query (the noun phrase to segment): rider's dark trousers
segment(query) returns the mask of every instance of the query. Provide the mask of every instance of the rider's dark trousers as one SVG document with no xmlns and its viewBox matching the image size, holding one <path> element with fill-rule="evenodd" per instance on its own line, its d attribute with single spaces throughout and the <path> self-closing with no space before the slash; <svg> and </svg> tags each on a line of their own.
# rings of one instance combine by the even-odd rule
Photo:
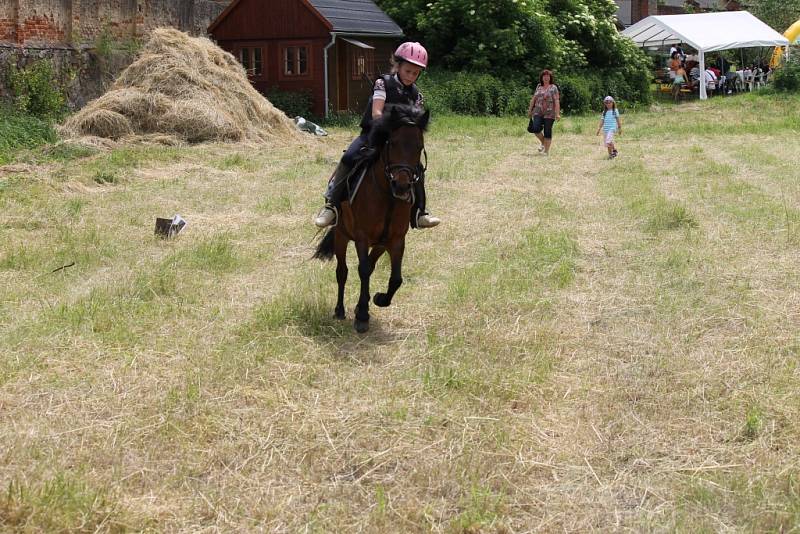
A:
<svg viewBox="0 0 800 534">
<path fill-rule="evenodd" d="M 341 158 L 339 166 L 334 174 L 333 178 L 329 181 L 325 196 L 326 200 L 334 204 L 338 203 L 345 185 L 345 180 L 350 171 L 354 167 L 358 155 L 362 148 L 368 144 L 368 134 L 363 131 L 360 135 L 352 141 L 350 145 Z"/>
</svg>

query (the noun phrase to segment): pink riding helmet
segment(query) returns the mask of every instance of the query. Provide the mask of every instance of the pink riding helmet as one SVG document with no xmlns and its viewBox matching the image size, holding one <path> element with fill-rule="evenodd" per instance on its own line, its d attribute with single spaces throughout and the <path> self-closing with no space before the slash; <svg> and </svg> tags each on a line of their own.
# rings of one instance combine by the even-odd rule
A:
<svg viewBox="0 0 800 534">
<path fill-rule="evenodd" d="M 394 54 L 398 59 L 412 63 L 423 68 L 427 68 L 428 54 L 425 48 L 418 42 L 403 42 L 396 50 Z"/>
</svg>

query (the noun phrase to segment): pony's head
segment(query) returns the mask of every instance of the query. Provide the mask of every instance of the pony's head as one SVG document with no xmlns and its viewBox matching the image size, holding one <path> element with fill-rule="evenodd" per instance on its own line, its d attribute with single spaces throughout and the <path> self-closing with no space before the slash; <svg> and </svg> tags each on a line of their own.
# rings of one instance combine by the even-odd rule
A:
<svg viewBox="0 0 800 534">
<path fill-rule="evenodd" d="M 430 116 L 429 111 L 423 111 L 409 105 L 389 105 L 384 109 L 383 118 L 374 125 L 376 129 L 373 133 L 376 146 L 382 149 L 382 157 L 385 167 L 385 174 L 390 184 L 393 196 L 407 201 L 411 199 L 411 187 L 420 178 L 420 174 L 424 169 L 420 162 L 424 149 L 424 138 L 423 134 L 427 127 Z"/>
</svg>

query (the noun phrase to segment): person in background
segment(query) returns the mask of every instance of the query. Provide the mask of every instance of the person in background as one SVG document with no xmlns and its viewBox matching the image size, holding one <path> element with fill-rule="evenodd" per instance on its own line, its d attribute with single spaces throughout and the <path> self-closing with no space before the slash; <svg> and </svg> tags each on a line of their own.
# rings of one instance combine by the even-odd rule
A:
<svg viewBox="0 0 800 534">
<path fill-rule="evenodd" d="M 619 112 L 616 107 L 614 98 L 609 95 L 604 98 L 604 105 L 600 121 L 596 135 L 600 134 L 601 128 L 604 133 L 604 143 L 608 152 L 608 159 L 614 159 L 619 154 L 614 141 L 615 133 L 621 133 L 621 122 L 619 116 Z"/>
<path fill-rule="evenodd" d="M 672 57 L 673 53 L 678 53 L 679 57 L 679 59 L 681 62 L 685 61 L 686 55 L 683 50 L 682 45 L 682 43 L 678 43 L 680 44 L 674 45 L 670 48 L 670 57 Z"/>
<path fill-rule="evenodd" d="M 687 84 L 691 89 L 692 83 L 684 68 L 681 65 L 676 73 L 675 79 L 673 80 L 672 91 L 672 95 L 675 101 L 678 102 L 683 84 Z"/>
<path fill-rule="evenodd" d="M 533 119 L 533 131 L 540 143 L 539 152 L 546 156 L 549 155 L 552 139 L 552 130 L 554 122 L 560 118 L 560 96 L 558 88 L 555 84 L 553 75 L 550 70 L 545 69 L 540 73 L 539 82 L 529 104 L 528 116 Z"/>
<path fill-rule="evenodd" d="M 700 79 L 700 70 L 699 65 L 695 65 L 690 69 L 689 74 L 689 79 L 688 77 L 689 82 L 693 84 L 695 83 L 699 83 Z"/>
<path fill-rule="evenodd" d="M 670 58 L 668 62 L 669 75 L 671 80 L 674 80 L 678 69 L 682 64 L 680 57 L 677 51 L 672 52 Z"/>
<path fill-rule="evenodd" d="M 716 65 L 719 70 L 723 75 L 728 73 L 730 71 L 731 65 L 729 61 L 721 54 L 720 54 L 717 60 Z"/>
<path fill-rule="evenodd" d="M 718 78 L 717 77 L 713 70 L 710 67 L 705 70 L 704 81 L 706 85 L 706 89 L 712 93 L 716 87 Z"/>
</svg>

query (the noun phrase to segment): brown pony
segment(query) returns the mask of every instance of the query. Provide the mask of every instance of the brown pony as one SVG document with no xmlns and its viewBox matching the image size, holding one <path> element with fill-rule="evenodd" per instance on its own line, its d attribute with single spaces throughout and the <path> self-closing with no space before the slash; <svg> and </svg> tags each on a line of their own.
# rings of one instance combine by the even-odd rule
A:
<svg viewBox="0 0 800 534">
<path fill-rule="evenodd" d="M 379 152 L 376 161 L 367 164 L 367 169 L 357 194 L 351 205 L 348 201 L 343 201 L 337 226 L 328 229 L 317 247 L 314 258 L 329 261 L 335 253 L 337 261 L 336 274 L 338 290 L 335 318 L 345 319 L 344 293 L 348 272 L 346 261 L 347 248 L 350 241 L 354 241 L 359 261 L 358 271 L 361 283 L 360 297 L 355 310 L 354 329 L 360 333 L 367 332 L 369 324 L 370 277 L 379 258 L 388 251 L 391 261 L 391 271 L 387 292 L 374 294 L 373 303 L 380 307 L 389 306 L 395 293 L 402 283 L 401 268 L 413 200 L 412 187 L 424 170 L 420 162 L 424 147 L 423 133 L 428 125 L 429 112 L 422 112 L 410 106 L 387 106 L 381 119 L 373 125 L 372 139 Z"/>
</svg>

